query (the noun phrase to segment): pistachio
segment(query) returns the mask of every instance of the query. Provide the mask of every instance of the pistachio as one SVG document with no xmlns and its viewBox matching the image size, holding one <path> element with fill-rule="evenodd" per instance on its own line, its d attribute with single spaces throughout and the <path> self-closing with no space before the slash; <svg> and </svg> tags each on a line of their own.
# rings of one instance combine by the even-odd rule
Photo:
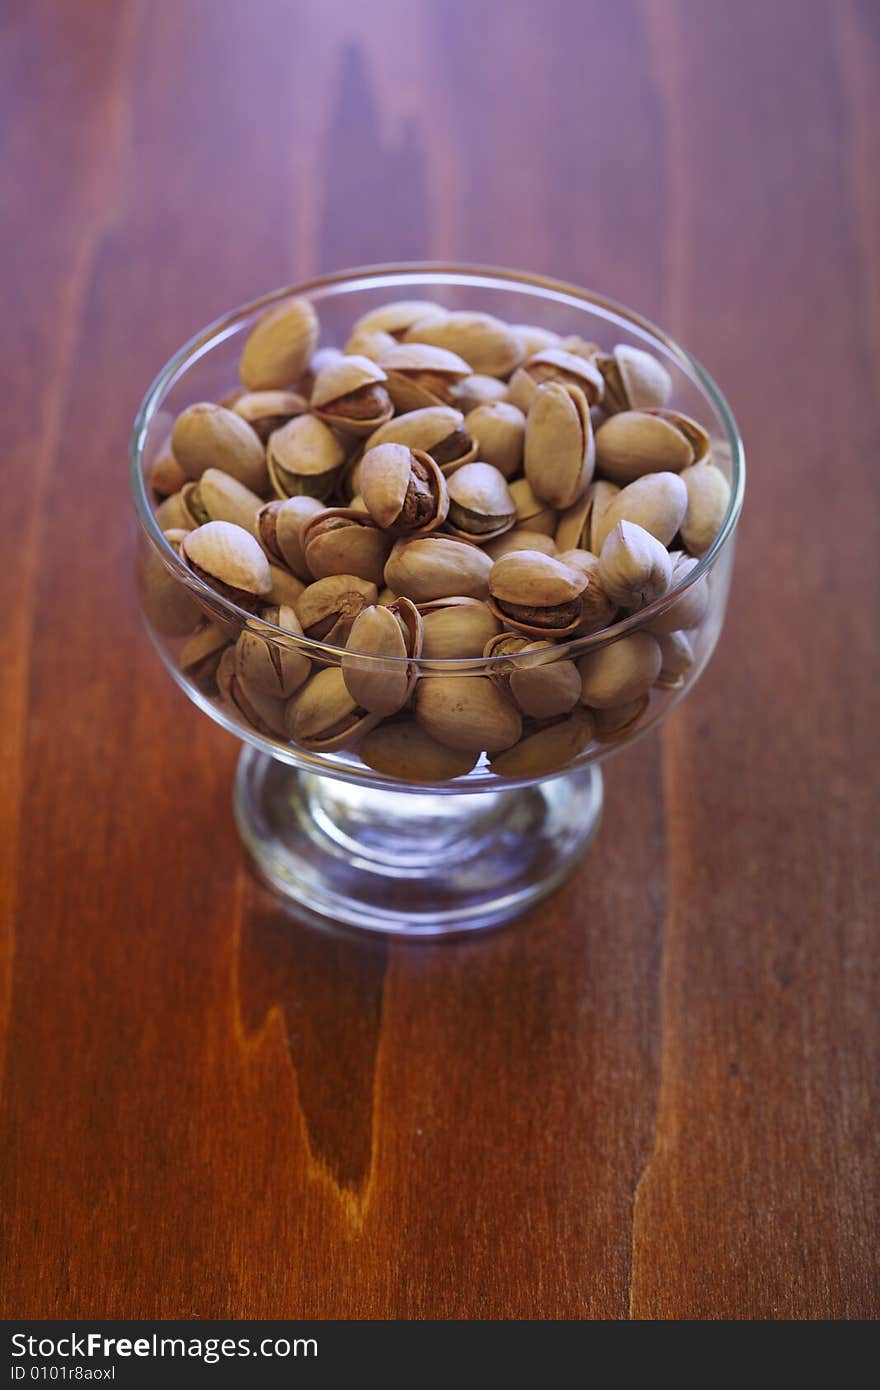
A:
<svg viewBox="0 0 880 1390">
<path fill-rule="evenodd" d="M 599 559 L 599 575 L 602 587 L 613 602 L 623 607 L 634 609 L 646 606 L 667 592 L 672 576 L 672 563 L 664 546 L 645 529 L 631 522 L 621 521 L 612 530 L 603 544 Z"/>
<path fill-rule="evenodd" d="M 556 542 L 559 550 L 583 549 L 598 554 L 601 547 L 598 540 L 605 512 L 620 490 L 616 485 L 603 480 L 593 481 L 582 498 L 560 516 L 556 532 Z"/>
<path fill-rule="evenodd" d="M 265 504 L 258 513 L 257 524 L 258 537 L 267 553 L 282 563 L 301 579 L 310 581 L 312 576 L 305 560 L 302 541 L 306 525 L 325 510 L 323 504 L 314 498 L 303 495 L 282 501 L 276 500 Z"/>
<path fill-rule="evenodd" d="M 581 707 L 566 717 L 546 723 L 530 722 L 524 725 L 522 739 L 515 746 L 491 759 L 491 771 L 499 776 L 520 778 L 545 776 L 564 769 L 588 747 L 594 736 L 594 720 L 591 712 Z"/>
<path fill-rule="evenodd" d="M 520 528 L 543 533 L 553 537 L 557 524 L 557 512 L 545 502 L 536 497 L 527 478 L 519 478 L 509 484 L 510 493 L 515 503 L 517 515 L 516 524 Z"/>
<path fill-rule="evenodd" d="M 356 617 L 365 608 L 377 602 L 378 592 L 375 584 L 354 575 L 334 575 L 318 580 L 305 588 L 296 605 L 296 613 L 305 635 L 338 646 L 345 645 Z"/>
<path fill-rule="evenodd" d="M 461 412 L 449 406 L 433 406 L 399 415 L 375 431 L 366 441 L 365 453 L 381 444 L 394 443 L 428 453 L 446 474 L 477 457 L 477 446 L 464 425 L 464 419 Z"/>
<path fill-rule="evenodd" d="M 666 608 L 648 622 L 647 630 L 656 635 L 662 636 L 679 629 L 692 630 L 701 624 L 708 610 L 710 595 L 706 574 L 692 582 L 685 591 Z M 697 566 L 698 560 L 681 552 L 669 552 L 672 571 L 669 587 L 670 591 L 678 587 Z"/>
<path fill-rule="evenodd" d="M 325 509 L 306 523 L 302 532 L 302 545 L 307 566 L 314 578 L 318 579 L 338 574 L 354 574 L 377 585 L 382 584 L 384 567 L 392 546 L 392 538 L 374 523 L 369 516 L 353 508 Z"/>
<path fill-rule="evenodd" d="M 457 383 L 453 390 L 453 403 L 464 412 L 469 412 L 479 406 L 506 399 L 508 389 L 507 384 L 497 378 L 479 374 L 472 374 Z"/>
<path fill-rule="evenodd" d="M 233 411 L 248 423 L 264 446 L 273 432 L 281 428 L 292 419 L 307 412 L 309 407 L 305 397 L 294 392 L 279 390 L 264 390 L 245 393 L 239 396 L 232 407 Z"/>
<path fill-rule="evenodd" d="M 218 520 L 209 522 L 186 534 L 180 546 L 181 559 L 197 576 L 210 585 L 223 597 L 250 611 L 254 611 L 266 600 L 272 586 L 267 558 L 253 536 L 243 528 L 230 522 Z"/>
<path fill-rule="evenodd" d="M 235 654 L 232 649 L 227 649 L 222 656 L 217 669 L 216 682 L 222 698 L 257 732 L 269 737 L 281 737 L 285 734 L 283 701 L 267 695 L 251 686 L 239 673 L 236 667 Z"/>
<path fill-rule="evenodd" d="M 263 636 L 249 628 L 243 628 L 239 635 L 235 649 L 236 672 L 248 687 L 278 699 L 287 698 L 306 681 L 311 669 L 311 661 L 305 653 L 294 646 L 285 646 L 276 636 L 269 633 Z M 302 638 L 303 632 L 293 608 L 287 605 L 265 607 L 261 615 L 264 621 Z"/>
<path fill-rule="evenodd" d="M 686 489 L 687 501 L 686 513 L 681 524 L 681 537 L 688 551 L 695 556 L 700 556 L 710 547 L 721 527 L 729 505 L 731 491 L 729 482 L 719 468 L 709 461 L 703 461 L 685 469 L 680 476 Z"/>
<path fill-rule="evenodd" d="M 416 783 L 443 781 L 466 775 L 476 764 L 478 753 L 453 750 L 436 741 L 411 718 L 400 718 L 390 722 L 384 722 L 365 737 L 359 748 L 359 755 L 365 764 L 382 775 Z"/>
<path fill-rule="evenodd" d="M 257 493 L 264 492 L 268 484 L 264 451 L 252 429 L 234 412 L 216 404 L 204 402 L 190 406 L 177 417 L 172 432 L 172 445 L 177 462 L 190 480 L 196 480 L 210 467 L 229 474 Z"/>
<path fill-rule="evenodd" d="M 471 374 L 470 366 L 454 353 L 426 344 L 400 343 L 383 354 L 379 364 L 387 374 L 387 388 L 396 409 L 402 413 L 437 404 L 452 404 L 455 384 Z"/>
<path fill-rule="evenodd" d="M 434 316 L 441 317 L 447 312 L 433 302 L 421 300 L 403 300 L 390 302 L 368 312 L 360 317 L 353 326 L 353 333 L 385 333 L 396 339 L 401 338 L 412 325 Z"/>
<path fill-rule="evenodd" d="M 240 363 L 240 378 L 247 391 L 282 389 L 298 381 L 306 370 L 317 346 L 319 331 L 318 319 L 310 303 L 302 298 L 290 298 L 266 312 L 259 319 L 246 340 Z"/>
<path fill-rule="evenodd" d="M 610 416 L 600 427 L 596 435 L 596 464 L 606 477 L 620 484 L 627 484 L 646 473 L 666 471 L 679 473 L 687 466 L 701 461 L 708 455 L 709 443 L 707 432 L 697 422 L 678 412 L 658 408 L 626 411 Z"/>
<path fill-rule="evenodd" d="M 355 329 L 346 342 L 344 350 L 345 354 L 366 357 L 376 362 L 396 343 L 397 339 L 389 333 L 376 330 Z"/>
<path fill-rule="evenodd" d="M 355 355 L 343 355 L 323 368 L 316 376 L 310 400 L 310 408 L 319 419 L 349 435 L 366 436 L 391 418 L 394 408 L 385 385 L 386 377 L 381 367 L 367 357 Z"/>
<path fill-rule="evenodd" d="M 526 418 L 516 406 L 504 401 L 496 401 L 478 406 L 465 417 L 464 424 L 471 437 L 475 440 L 480 460 L 493 466 L 506 478 L 511 478 L 518 472 L 522 464 L 525 439 Z"/>
<path fill-rule="evenodd" d="M 606 384 L 602 404 L 609 415 L 617 412 L 666 406 L 672 391 L 672 381 L 665 367 L 650 353 L 627 344 L 617 344 L 610 355 L 599 354 L 594 358 Z"/>
<path fill-rule="evenodd" d="M 384 588 L 380 589 L 377 601 L 381 606 L 390 606 L 397 601 L 397 596 L 389 587 L 385 586 Z"/>
<path fill-rule="evenodd" d="M 345 452 L 338 438 L 324 422 L 310 413 L 295 418 L 270 436 L 267 447 L 267 458 L 269 474 L 275 493 L 282 498 L 305 495 L 324 500 L 331 494 L 345 460 Z"/>
<path fill-rule="evenodd" d="M 530 359 L 540 351 L 560 345 L 560 336 L 555 332 L 536 325 L 522 324 L 513 324 L 510 329 L 521 340 L 526 359 Z"/>
<path fill-rule="evenodd" d="M 694 664 L 695 657 L 691 641 L 684 631 L 677 630 L 659 637 L 659 642 L 662 658 L 661 670 L 657 680 L 659 686 L 669 688 L 678 688 L 683 684 L 685 675 Z"/>
<path fill-rule="evenodd" d="M 558 553 L 557 559 L 569 568 L 580 572 L 586 577 L 587 585 L 581 594 L 582 609 L 581 618 L 576 631 L 577 636 L 593 634 L 609 626 L 617 613 L 617 605 L 607 594 L 602 584 L 599 558 L 590 552 L 583 550 L 572 550 Z"/>
<path fill-rule="evenodd" d="M 539 636 L 552 635 L 558 637 L 572 634 L 576 631 L 583 615 L 582 595 L 588 584 L 588 579 L 584 574 L 567 567 L 554 558 L 535 551 L 516 551 L 504 556 L 493 565 L 489 578 L 490 610 L 502 621 L 518 631 Z"/>
<path fill-rule="evenodd" d="M 399 541 L 394 546 L 385 567 L 385 581 L 396 593 L 405 594 L 419 605 L 437 599 L 455 597 L 486 598 L 488 591 L 488 578 L 492 563 L 479 547 L 453 536 L 435 535 Z"/>
<path fill-rule="evenodd" d="M 507 400 L 527 414 L 538 386 L 550 382 L 557 382 L 576 386 L 582 390 L 590 407 L 601 402 L 604 386 L 602 375 L 592 361 L 578 354 L 566 351 L 561 347 L 552 347 L 538 352 L 513 373 L 508 389 Z"/>
<path fill-rule="evenodd" d="M 257 516 L 263 504 L 260 497 L 230 475 L 213 468 L 208 468 L 197 481 L 187 483 L 182 490 L 182 500 L 183 506 L 191 521 L 191 527 L 196 527 L 213 520 L 228 521 L 257 535 Z"/>
<path fill-rule="evenodd" d="M 508 325 L 488 313 L 453 311 L 440 316 L 432 311 L 431 315 L 413 324 L 404 334 L 404 341 L 411 343 L 422 343 L 452 351 L 468 363 L 474 373 L 505 378 L 520 364 L 524 355 L 522 341 Z"/>
<path fill-rule="evenodd" d="M 369 514 L 377 525 L 398 534 L 412 536 L 423 535 L 435 529 L 445 520 L 449 507 L 449 499 L 446 482 L 437 464 L 428 453 L 399 444 L 382 444 L 369 450 L 362 459 L 359 471 L 361 494 Z"/>
<path fill-rule="evenodd" d="M 286 605 L 295 608 L 300 596 L 304 590 L 305 586 L 304 582 L 285 568 L 270 561 L 269 566 L 271 582 L 271 588 L 268 597 L 269 603 L 275 606 Z"/>
<path fill-rule="evenodd" d="M 381 716 L 369 713 L 359 706 L 348 690 L 340 667 L 328 667 L 318 671 L 287 701 L 284 713 L 285 728 L 291 739 L 305 749 L 318 752 L 327 752 L 354 747 L 360 739 L 378 724 Z"/>
<path fill-rule="evenodd" d="M 408 702 L 418 675 L 417 668 L 405 660 L 409 657 L 416 659 L 420 656 L 422 647 L 422 620 L 416 607 L 408 599 L 401 599 L 392 607 L 371 606 L 364 609 L 354 621 L 346 647 L 353 654 L 342 659 L 342 671 L 346 686 L 357 704 L 372 713 L 384 716 L 395 714 Z"/>
<path fill-rule="evenodd" d="M 553 538 L 540 532 L 518 527 L 509 531 L 484 546 L 486 552 L 494 562 L 506 554 L 519 550 L 536 550 L 554 557 L 557 553 L 557 547 Z"/>
<path fill-rule="evenodd" d="M 571 355 L 578 357 L 598 367 L 597 359 L 601 352 L 599 345 L 592 341 L 586 340 L 578 334 L 572 334 L 561 338 L 556 345 L 559 349 Z"/>
<path fill-rule="evenodd" d="M 147 621 L 158 633 L 168 637 L 181 637 L 190 634 L 199 624 L 203 614 L 196 600 L 183 581 L 176 575 L 158 550 L 143 538 L 138 550 L 138 577 L 141 602 Z M 177 551 L 188 532 L 178 529 L 167 529 L 164 537 L 173 550 Z"/>
<path fill-rule="evenodd" d="M 607 536 L 619 521 L 628 521 L 636 524 L 654 536 L 665 546 L 671 542 L 679 530 L 685 515 L 688 495 L 682 475 L 670 472 L 647 473 L 625 487 L 611 499 L 596 527 L 595 538 L 599 553 Z"/>
<path fill-rule="evenodd" d="M 182 490 L 163 499 L 155 510 L 155 518 L 157 523 L 164 532 L 171 530 L 189 530 L 194 529 L 194 524 L 187 508 L 184 503 Z"/>
<path fill-rule="evenodd" d="M 216 622 L 206 622 L 186 641 L 178 656 L 178 668 L 205 693 L 212 693 L 216 687 L 216 677 L 220 659 L 230 640 L 230 631 L 227 626 Z"/>
<path fill-rule="evenodd" d="M 650 696 L 646 693 L 630 701 L 602 709 L 591 710 L 596 728 L 596 737 L 601 743 L 615 742 L 631 733 L 641 721 L 649 706 Z"/>
<path fill-rule="evenodd" d="M 502 473 L 487 463 L 473 462 L 460 467 L 448 481 L 449 508 L 448 513 L 448 527 L 454 534 L 478 541 L 488 541 L 502 534 L 513 526 L 516 519 L 516 506 Z"/>
<path fill-rule="evenodd" d="M 429 660 L 475 659 L 481 656 L 488 641 L 501 631 L 501 624 L 485 603 L 478 599 L 454 596 L 418 605 L 423 622 L 422 658 Z"/>
<path fill-rule="evenodd" d="M 581 701 L 590 708 L 602 709 L 625 704 L 642 696 L 654 685 L 660 672 L 662 659 L 659 643 L 649 633 L 638 631 L 624 636 L 594 652 L 587 653 L 576 662 L 582 681 Z"/>
<path fill-rule="evenodd" d="M 151 488 L 156 495 L 162 498 L 167 498 L 180 490 L 187 480 L 187 476 L 172 453 L 170 435 L 151 467 L 149 475 Z"/>
<path fill-rule="evenodd" d="M 586 398 L 577 386 L 551 382 L 537 388 L 526 422 L 524 457 L 525 474 L 536 496 L 558 509 L 570 508 L 583 496 L 591 480 L 595 461 L 593 434 Z"/>
<path fill-rule="evenodd" d="M 522 726 L 521 716 L 512 701 L 486 676 L 449 676 L 435 677 L 426 674 L 417 684 L 414 699 L 415 717 L 423 729 L 436 741 L 447 747 L 469 753 L 496 753 L 512 746 L 520 737 Z"/>
<path fill-rule="evenodd" d="M 490 677 L 511 695 L 521 712 L 526 716 L 542 720 L 555 718 L 570 712 L 579 701 L 581 692 L 580 676 L 573 661 L 553 657 L 554 648 L 552 643 L 544 641 L 531 642 L 527 637 L 509 633 L 503 633 L 489 640 L 484 650 L 484 657 L 506 656 L 519 657 L 541 653 L 549 654 L 546 663 L 535 665 L 512 663 L 509 669 L 493 668 Z"/>
</svg>

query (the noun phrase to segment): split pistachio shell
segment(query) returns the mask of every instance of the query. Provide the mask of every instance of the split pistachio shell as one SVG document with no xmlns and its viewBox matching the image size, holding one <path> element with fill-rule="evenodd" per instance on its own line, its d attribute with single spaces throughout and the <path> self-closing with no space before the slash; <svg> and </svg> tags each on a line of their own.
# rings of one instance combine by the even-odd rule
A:
<svg viewBox="0 0 880 1390">
<path fill-rule="evenodd" d="M 449 676 L 435 677 L 426 674 L 418 683 L 414 697 L 415 716 L 420 725 L 433 739 L 447 747 L 469 753 L 495 753 L 510 747 L 518 741 L 522 727 L 521 716 L 512 701 L 486 676 Z"/>
<path fill-rule="evenodd" d="M 586 397 L 578 387 L 565 383 L 551 382 L 537 388 L 526 422 L 524 453 L 525 473 L 535 495 L 557 509 L 570 508 L 583 496 L 591 480 L 595 462 L 594 442 Z"/>
<path fill-rule="evenodd" d="M 357 320 L 353 326 L 353 333 L 385 333 L 396 339 L 402 337 L 411 326 L 432 316 L 442 317 L 446 311 L 433 302 L 421 300 L 405 300 L 390 302 L 366 313 Z"/>
<path fill-rule="evenodd" d="M 436 463 L 447 473 L 477 457 L 477 445 L 464 426 L 464 418 L 461 412 L 449 406 L 432 406 L 397 416 L 376 430 L 366 441 L 364 453 L 382 444 L 398 444 L 430 454 Z"/>
<path fill-rule="evenodd" d="M 519 528 L 540 532 L 553 537 L 557 524 L 557 514 L 554 508 L 536 497 L 527 478 L 518 478 L 508 486 L 515 504 L 517 515 L 516 524 Z"/>
<path fill-rule="evenodd" d="M 377 525 L 398 534 L 414 536 L 423 535 L 437 528 L 447 518 L 449 499 L 445 478 L 432 457 L 425 452 L 399 444 L 389 443 L 373 447 L 362 458 L 359 471 L 359 483 L 365 507 Z"/>
<path fill-rule="evenodd" d="M 313 413 L 326 423 L 349 435 L 366 436 L 390 419 L 393 413 L 393 404 L 385 386 L 386 378 L 384 371 L 372 359 L 357 355 L 343 355 L 326 365 L 316 376 L 311 394 L 310 407 Z"/>
<path fill-rule="evenodd" d="M 492 758 L 490 764 L 492 772 L 501 777 L 538 777 L 562 770 L 587 749 L 594 736 L 594 722 L 592 714 L 581 707 L 566 717 L 546 724 L 526 724 L 523 738 L 514 747 Z"/>
<path fill-rule="evenodd" d="M 262 506 L 257 519 L 258 537 L 267 553 L 285 565 L 302 580 L 309 581 L 313 577 L 306 563 L 302 543 L 304 530 L 307 524 L 325 510 L 323 504 L 315 498 L 303 495 L 282 501 L 275 500 Z"/>
<path fill-rule="evenodd" d="M 413 783 L 442 781 L 465 775 L 473 769 L 479 756 L 478 752 L 464 752 L 446 747 L 434 739 L 411 718 L 403 718 L 388 722 L 384 722 L 365 737 L 359 748 L 359 755 L 365 764 L 383 776 L 394 777 Z"/>
<path fill-rule="evenodd" d="M 641 721 L 649 707 L 650 697 L 647 693 L 633 700 L 601 709 L 594 709 L 592 713 L 596 728 L 596 738 L 603 743 L 615 742 L 631 733 Z"/>
<path fill-rule="evenodd" d="M 405 342 L 422 343 L 446 349 L 458 355 L 469 364 L 474 373 L 505 378 L 522 362 L 524 354 L 522 341 L 509 326 L 490 314 L 477 312 L 453 311 L 440 316 L 433 312 L 430 316 L 413 324 L 404 335 Z"/>
<path fill-rule="evenodd" d="M 325 500 L 332 491 L 345 460 L 345 452 L 341 443 L 329 426 L 312 414 L 306 414 L 295 418 L 270 436 L 267 447 L 267 458 L 269 474 L 275 493 L 282 498 L 305 495 Z"/>
<path fill-rule="evenodd" d="M 182 490 L 163 499 L 155 511 L 155 518 L 157 523 L 164 532 L 171 530 L 189 530 L 194 529 L 194 523 L 187 507 L 184 502 Z"/>
<path fill-rule="evenodd" d="M 516 551 L 504 556 L 493 565 L 489 578 L 490 608 L 500 620 L 519 631 L 539 636 L 550 634 L 559 637 L 575 632 L 582 618 L 582 594 L 588 583 L 585 575 L 562 564 L 554 558 L 535 551 Z"/>
<path fill-rule="evenodd" d="M 376 604 L 378 593 L 376 585 L 357 576 L 342 574 L 320 579 L 305 588 L 296 605 L 296 613 L 305 636 L 339 646 L 345 645 L 356 617 L 366 607 Z"/>
<path fill-rule="evenodd" d="M 246 392 L 239 396 L 232 407 L 233 411 L 248 423 L 264 446 L 273 432 L 286 424 L 292 419 L 308 411 L 308 403 L 305 397 L 297 393 L 280 390 Z"/>
<path fill-rule="evenodd" d="M 223 699 L 257 732 L 269 737 L 283 737 L 285 732 L 284 721 L 284 701 L 265 694 L 252 686 L 240 675 L 236 667 L 235 652 L 230 648 L 224 652 L 217 669 L 217 685 Z"/>
<path fill-rule="evenodd" d="M 643 528 L 631 522 L 622 521 L 617 523 L 604 542 L 599 559 L 599 574 L 602 587 L 611 600 L 622 607 L 635 609 L 647 606 L 667 592 L 672 578 L 672 564 L 665 546 Z"/>
<path fill-rule="evenodd" d="M 403 413 L 438 404 L 452 404 L 455 384 L 471 374 L 470 366 L 454 353 L 432 345 L 415 343 L 400 343 L 389 349 L 381 358 L 380 365 L 387 375 L 387 388 L 396 409 Z"/>
<path fill-rule="evenodd" d="M 479 547 L 453 537 L 434 534 L 429 536 L 400 541 L 395 544 L 385 568 L 385 582 L 397 593 L 406 595 L 419 605 L 437 599 L 459 596 L 486 599 L 488 592 L 488 577 L 493 564 Z"/>
<path fill-rule="evenodd" d="M 687 503 L 686 513 L 681 524 L 682 539 L 690 554 L 697 556 L 702 555 L 711 545 L 721 527 L 729 505 L 731 490 L 729 482 L 720 469 L 711 462 L 705 461 L 686 468 L 680 476 L 686 489 Z"/>
<path fill-rule="evenodd" d="M 311 661 L 300 649 L 285 646 L 271 632 L 263 636 L 247 627 L 240 632 L 235 649 L 236 672 L 247 686 L 276 699 L 287 698 L 304 683 L 311 671 Z M 303 632 L 293 608 L 287 605 L 265 607 L 261 615 L 264 621 L 302 638 Z"/>
<path fill-rule="evenodd" d="M 523 460 L 526 420 L 522 412 L 515 406 L 505 401 L 497 401 L 476 407 L 464 419 L 465 428 L 476 443 L 480 460 L 493 466 L 508 480 L 519 471 Z"/>
<path fill-rule="evenodd" d="M 595 359 L 604 379 L 605 387 L 602 404 L 608 414 L 624 411 L 666 406 L 672 391 L 672 383 L 669 373 L 653 354 L 626 344 L 618 344 L 609 355 L 598 354 Z"/>
<path fill-rule="evenodd" d="M 384 568 L 392 543 L 392 538 L 374 523 L 370 517 L 354 509 L 337 508 L 324 510 L 305 524 L 302 533 L 302 544 L 307 568 L 316 579 L 339 574 L 352 574 L 378 585 L 382 583 Z"/>
<path fill-rule="evenodd" d="M 317 346 L 319 327 L 317 316 L 309 301 L 299 298 L 290 298 L 266 312 L 258 321 L 246 340 L 240 363 L 240 377 L 247 391 L 282 389 L 298 381 L 306 370 Z"/>
<path fill-rule="evenodd" d="M 250 532 L 235 524 L 219 520 L 210 522 L 186 534 L 180 547 L 181 558 L 195 574 L 213 587 L 222 596 L 253 612 L 267 600 L 271 587 L 269 565 L 265 554 Z"/>
<path fill-rule="evenodd" d="M 265 454 L 260 442 L 249 425 L 231 410 L 209 402 L 202 402 L 189 407 L 178 416 L 172 431 L 172 445 L 177 462 L 190 480 L 196 480 L 210 467 L 229 474 L 257 493 L 265 492 L 268 484 Z"/>
<path fill-rule="evenodd" d="M 347 687 L 340 667 L 329 667 L 317 671 L 286 703 L 284 718 L 287 733 L 294 742 L 311 751 L 326 752 L 352 748 L 367 733 L 377 725 L 381 716 L 369 713 L 357 704 Z"/>
<path fill-rule="evenodd" d="M 647 629 L 655 635 L 661 636 L 679 629 L 690 630 L 699 626 L 708 612 L 710 593 L 705 573 L 694 582 L 668 607 L 648 622 Z M 680 552 L 671 552 L 672 573 L 669 588 L 673 589 L 683 582 L 699 563 L 697 559 Z"/>
<path fill-rule="evenodd" d="M 159 552 L 144 539 L 138 551 L 138 573 L 140 596 L 145 616 L 152 627 L 163 636 L 180 637 L 189 635 L 200 623 L 202 612 L 196 600 L 182 580 L 174 574 Z M 170 529 L 165 531 L 165 539 L 174 551 L 178 551 L 188 532 L 180 529 Z"/>
<path fill-rule="evenodd" d="M 304 582 L 281 566 L 275 564 L 270 561 L 269 566 L 271 582 L 269 597 L 270 605 L 279 606 L 283 604 L 295 608 L 300 596 L 304 590 L 305 586 Z"/>
<path fill-rule="evenodd" d="M 497 378 L 480 374 L 473 374 L 457 383 L 453 390 L 454 404 L 466 413 L 480 406 L 502 400 L 506 400 L 508 387 L 506 383 Z"/>
<path fill-rule="evenodd" d="M 695 658 L 691 641 L 685 631 L 674 631 L 658 638 L 662 657 L 662 663 L 657 685 L 668 688 L 676 688 L 683 684 L 684 676 L 694 664 Z"/>
<path fill-rule="evenodd" d="M 549 658 L 544 664 L 528 666 L 512 662 L 509 669 L 493 670 L 490 677 L 507 689 L 524 716 L 542 720 L 555 718 L 570 712 L 580 700 L 581 680 L 574 662 L 565 659 L 553 658 L 554 644 L 544 641 L 531 642 L 528 638 L 508 633 L 503 633 L 489 641 L 483 651 L 486 658 L 509 655 L 519 657 L 547 652 Z"/>
<path fill-rule="evenodd" d="M 656 681 L 662 665 L 662 657 L 659 643 L 649 633 L 638 631 L 620 638 L 597 651 L 588 653 L 576 662 L 582 681 L 581 700 L 588 707 L 601 709 L 628 703 L 644 695 Z"/>
<path fill-rule="evenodd" d="M 560 336 L 554 332 L 536 325 L 522 324 L 515 324 L 510 327 L 522 343 L 526 359 L 530 359 L 540 351 L 560 345 Z"/>
<path fill-rule="evenodd" d="M 488 641 L 501 631 L 501 623 L 482 600 L 462 597 L 451 597 L 418 605 L 423 624 L 422 657 L 428 660 L 475 659 L 482 655 Z"/>
<path fill-rule="evenodd" d="M 701 461 L 707 456 L 709 447 L 708 435 L 701 425 L 686 415 L 663 409 L 626 411 L 610 416 L 596 433 L 596 453 L 597 465 L 605 476 L 623 486 L 646 473 L 666 471 L 680 473 L 684 468 Z"/>
<path fill-rule="evenodd" d="M 405 659 L 420 657 L 422 642 L 422 621 L 417 609 L 409 600 L 402 599 L 392 608 L 373 605 L 364 609 L 355 620 L 346 644 L 350 653 L 342 659 L 342 672 L 348 690 L 357 704 L 370 712 L 384 717 L 397 713 L 408 701 L 417 679 L 417 668 Z"/>
<path fill-rule="evenodd" d="M 590 407 L 601 402 L 604 386 L 602 375 L 592 361 L 575 353 L 566 351 L 561 347 L 552 347 L 538 352 L 513 373 L 508 389 L 507 399 L 527 414 L 538 386 L 550 382 L 559 382 L 577 386 L 582 390 Z"/>
<path fill-rule="evenodd" d="M 504 555 L 517 550 L 536 550 L 551 556 L 557 556 L 557 547 L 553 538 L 540 532 L 518 527 L 508 531 L 485 546 L 486 552 L 494 562 Z"/>
<path fill-rule="evenodd" d="M 244 528 L 253 534 L 257 535 L 257 516 L 263 504 L 260 497 L 230 475 L 209 467 L 197 481 L 186 484 L 182 491 L 182 501 L 194 528 L 212 520 L 228 521 Z"/>
<path fill-rule="evenodd" d="M 596 528 L 595 537 L 599 553 L 606 538 L 620 520 L 637 524 L 654 536 L 666 547 L 673 539 L 684 521 L 688 496 L 683 476 L 669 472 L 648 473 L 623 488 L 610 502 Z"/>
<path fill-rule="evenodd" d="M 447 481 L 449 503 L 448 524 L 453 533 L 477 541 L 489 541 L 512 527 L 516 519 L 516 505 L 510 493 L 503 474 L 487 463 L 473 462 L 460 467 Z"/>
<path fill-rule="evenodd" d="M 593 634 L 607 627 L 612 623 L 617 612 L 617 605 L 608 595 L 602 585 L 599 558 L 589 551 L 573 550 L 559 553 L 556 558 L 571 569 L 581 572 L 586 578 L 587 584 L 581 595 L 581 618 L 576 630 L 576 636 Z"/>
</svg>

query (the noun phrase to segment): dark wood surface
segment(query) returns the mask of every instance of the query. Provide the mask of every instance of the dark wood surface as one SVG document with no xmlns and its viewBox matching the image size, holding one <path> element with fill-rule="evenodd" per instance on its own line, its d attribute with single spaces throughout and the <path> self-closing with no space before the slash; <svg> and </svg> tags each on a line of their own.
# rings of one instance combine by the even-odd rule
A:
<svg viewBox="0 0 880 1390">
<path fill-rule="evenodd" d="M 877 476 L 880 453 L 880 10 L 872 0 L 543 0 L 376 0 L 369 6 L 303 0 L 5 0 L 0 48 L 3 441 L 0 821 L 3 1310 L 7 1316 L 171 1316 L 859 1318 L 877 1315 Z M 602 831 L 570 883 L 518 926 L 464 945 L 408 947 L 307 930 L 248 877 L 228 795 L 238 746 L 175 691 L 141 634 L 134 602 L 125 455 L 128 426 L 147 380 L 181 340 L 228 305 L 321 268 L 420 256 L 515 264 L 599 288 L 662 322 L 704 360 L 731 398 L 745 438 L 751 474 L 727 627 L 709 673 L 661 733 L 610 764 Z"/>
</svg>

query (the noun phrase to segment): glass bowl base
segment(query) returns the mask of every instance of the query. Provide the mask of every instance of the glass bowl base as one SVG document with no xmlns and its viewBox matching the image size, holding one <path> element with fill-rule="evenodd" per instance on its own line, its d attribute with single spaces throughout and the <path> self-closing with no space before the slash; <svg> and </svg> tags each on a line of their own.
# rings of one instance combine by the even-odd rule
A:
<svg viewBox="0 0 880 1390">
<path fill-rule="evenodd" d="M 440 937 L 496 926 L 512 918 L 553 890 L 572 868 L 597 827 L 602 807 L 602 775 L 596 766 L 590 766 L 525 787 L 475 794 L 385 791 L 302 772 L 248 745 L 239 758 L 234 799 L 237 826 L 260 876 L 304 914 L 366 930 L 406 937 Z"/>
</svg>

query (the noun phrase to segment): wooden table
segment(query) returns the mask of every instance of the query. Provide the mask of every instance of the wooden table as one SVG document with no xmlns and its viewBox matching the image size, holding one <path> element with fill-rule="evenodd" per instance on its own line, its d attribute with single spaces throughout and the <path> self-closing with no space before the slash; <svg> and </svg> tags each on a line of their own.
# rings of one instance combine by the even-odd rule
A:
<svg viewBox="0 0 880 1390">
<path fill-rule="evenodd" d="M 870 0 L 544 0 L 375 0 L 369 7 L 326 0 L 6 0 L 2 36 L 3 386 L 2 824 L 3 1309 L 7 1316 L 232 1316 L 572 1318 L 864 1318 L 877 1314 L 876 691 L 878 392 L 880 388 L 880 9 Z M 702 358 L 730 396 L 745 438 L 751 472 L 727 628 L 709 672 L 662 732 L 612 763 L 600 836 L 569 884 L 518 926 L 463 945 L 409 947 L 307 930 L 249 878 L 230 813 L 230 781 L 238 746 L 174 690 L 139 629 L 130 568 L 132 534 L 125 461 L 128 425 L 147 380 L 179 342 L 223 308 L 323 267 L 425 256 L 517 265 L 600 288 L 663 323 Z"/>
</svg>

